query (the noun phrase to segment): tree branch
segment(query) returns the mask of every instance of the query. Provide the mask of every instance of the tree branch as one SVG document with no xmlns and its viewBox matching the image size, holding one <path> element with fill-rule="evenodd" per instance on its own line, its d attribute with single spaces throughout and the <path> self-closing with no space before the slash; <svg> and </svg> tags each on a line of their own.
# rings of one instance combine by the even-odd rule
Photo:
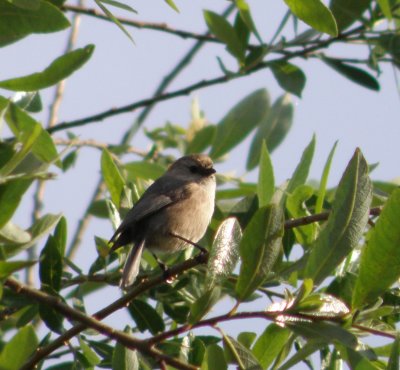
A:
<svg viewBox="0 0 400 370">
<path fill-rule="evenodd" d="M 111 304 L 95 313 L 92 317 L 96 320 L 101 320 L 127 305 L 131 301 L 144 292 L 165 282 L 166 278 L 163 273 L 146 281 L 142 281 L 125 295 Z M 72 338 L 87 328 L 90 323 L 86 321 L 82 321 L 74 317 L 75 320 L 81 322 L 68 330 L 47 346 L 38 349 L 28 361 L 24 365 L 20 370 L 27 370 L 33 368 L 48 355 L 65 344 Z M 172 276 L 177 275 L 207 261 L 207 256 L 203 255 L 199 255 L 169 269 Z M 22 290 L 16 287 L 10 287 L 14 290 L 22 294 L 28 294 L 30 288 Z M 63 303 L 56 298 L 55 298 L 58 303 Z M 85 315 L 78 311 L 80 314 Z M 58 307 L 52 307 L 56 309 Z"/>
</svg>

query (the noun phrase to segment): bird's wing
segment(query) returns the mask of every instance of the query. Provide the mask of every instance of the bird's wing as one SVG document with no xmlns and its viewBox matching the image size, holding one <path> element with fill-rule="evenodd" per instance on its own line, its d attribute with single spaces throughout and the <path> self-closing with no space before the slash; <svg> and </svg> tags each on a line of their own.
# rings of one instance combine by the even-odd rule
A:
<svg viewBox="0 0 400 370">
<path fill-rule="evenodd" d="M 139 200 L 127 214 L 123 221 L 109 242 L 113 242 L 119 234 L 129 227 L 134 227 L 135 223 L 136 223 L 168 206 L 172 205 L 178 201 L 186 198 L 189 194 L 186 185 L 180 181 L 170 181 L 165 177 L 161 177 L 148 188 Z"/>
</svg>

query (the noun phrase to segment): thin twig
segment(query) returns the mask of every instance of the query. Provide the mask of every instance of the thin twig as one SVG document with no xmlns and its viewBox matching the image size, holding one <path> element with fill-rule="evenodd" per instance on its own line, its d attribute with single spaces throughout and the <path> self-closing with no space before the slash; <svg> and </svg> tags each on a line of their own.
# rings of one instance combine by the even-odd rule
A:
<svg viewBox="0 0 400 370">
<path fill-rule="evenodd" d="M 165 282 L 167 278 L 163 273 L 153 278 L 142 282 L 131 290 L 125 295 L 111 304 L 100 310 L 92 316 L 97 320 L 101 320 L 127 305 L 131 301 L 144 292 L 152 288 L 156 287 Z M 65 344 L 72 338 L 87 328 L 86 323 L 81 322 L 65 332 L 47 346 L 39 348 L 25 364 L 20 370 L 27 370 L 33 368 L 48 355 Z M 196 266 L 207 262 L 207 256 L 203 255 L 199 257 L 193 258 L 170 268 L 171 275 L 178 275 Z"/>
<path fill-rule="evenodd" d="M 79 310 L 69 306 L 63 302 L 60 298 L 50 295 L 42 291 L 37 290 L 19 282 L 13 278 L 7 278 L 4 285 L 17 292 L 33 299 L 54 309 L 71 320 L 77 321 L 89 328 L 92 328 L 109 338 L 113 339 L 125 346 L 131 349 L 135 349 L 146 355 L 164 362 L 178 369 L 189 370 L 194 370 L 197 368 L 172 357 L 168 356 L 160 351 L 153 348 L 144 341 L 136 338 L 122 331 L 117 330 L 103 323 L 94 317 L 87 316 L 86 314 Z M 33 369 L 26 364 L 20 368 L 22 369 Z"/>
</svg>

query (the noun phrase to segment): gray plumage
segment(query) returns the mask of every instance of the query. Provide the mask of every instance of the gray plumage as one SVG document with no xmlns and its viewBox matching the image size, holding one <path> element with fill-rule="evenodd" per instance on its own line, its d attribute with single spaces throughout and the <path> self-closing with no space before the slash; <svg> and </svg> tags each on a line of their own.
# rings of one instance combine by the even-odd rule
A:
<svg viewBox="0 0 400 370">
<path fill-rule="evenodd" d="M 154 252 L 160 251 L 166 253 L 176 252 L 185 248 L 189 245 L 180 239 L 170 234 L 175 234 L 195 243 L 202 238 L 211 219 L 214 209 L 215 192 L 216 184 L 212 160 L 208 156 L 200 154 L 195 154 L 181 157 L 171 165 L 165 174 L 155 181 L 145 192 L 139 200 L 128 213 L 110 240 L 113 250 L 130 243 L 134 244 L 125 263 L 120 285 L 124 289 L 134 282 L 139 271 L 141 255 L 144 248 L 148 248 Z"/>
</svg>

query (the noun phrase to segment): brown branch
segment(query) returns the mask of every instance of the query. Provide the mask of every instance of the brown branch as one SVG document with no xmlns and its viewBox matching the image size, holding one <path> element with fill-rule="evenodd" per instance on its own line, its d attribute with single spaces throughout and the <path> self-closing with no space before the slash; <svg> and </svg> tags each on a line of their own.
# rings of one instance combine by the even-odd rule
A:
<svg viewBox="0 0 400 370">
<path fill-rule="evenodd" d="M 93 318 L 97 320 L 101 320 L 127 305 L 132 300 L 144 292 L 165 282 L 166 277 L 162 274 L 146 281 L 142 281 L 125 295 L 111 304 L 100 310 L 93 315 Z M 87 323 L 80 321 L 81 322 L 68 330 L 48 345 L 38 349 L 28 361 L 24 365 L 20 370 L 27 370 L 33 368 L 48 355 L 65 344 L 72 338 L 84 330 L 88 327 Z M 199 255 L 180 264 L 169 268 L 171 275 L 177 275 L 207 261 L 207 256 L 203 255 Z"/>
<path fill-rule="evenodd" d="M 29 297 L 41 303 L 51 307 L 71 320 L 74 320 L 79 322 L 87 327 L 91 328 L 129 348 L 137 350 L 141 353 L 180 369 L 187 370 L 193 370 L 197 368 L 194 366 L 184 363 L 173 357 L 167 356 L 160 351 L 151 347 L 147 343 L 121 331 L 115 329 L 105 324 L 93 317 L 88 316 L 84 313 L 67 305 L 59 298 L 29 287 L 13 278 L 7 278 L 4 284 L 18 293 Z M 24 366 L 20 369 L 27 369 Z"/>
<path fill-rule="evenodd" d="M 206 35 L 173 28 L 164 23 L 136 21 L 132 19 L 128 18 L 120 17 L 116 17 L 121 24 L 134 27 L 140 29 L 147 29 L 159 31 L 175 35 L 185 39 L 193 39 L 204 42 L 223 43 L 212 35 L 206 34 Z M 69 11 L 90 16 L 110 22 L 114 22 L 110 18 L 105 15 L 100 11 L 94 8 L 88 8 L 80 6 L 68 5 L 64 5 L 62 9 Z"/>
</svg>

